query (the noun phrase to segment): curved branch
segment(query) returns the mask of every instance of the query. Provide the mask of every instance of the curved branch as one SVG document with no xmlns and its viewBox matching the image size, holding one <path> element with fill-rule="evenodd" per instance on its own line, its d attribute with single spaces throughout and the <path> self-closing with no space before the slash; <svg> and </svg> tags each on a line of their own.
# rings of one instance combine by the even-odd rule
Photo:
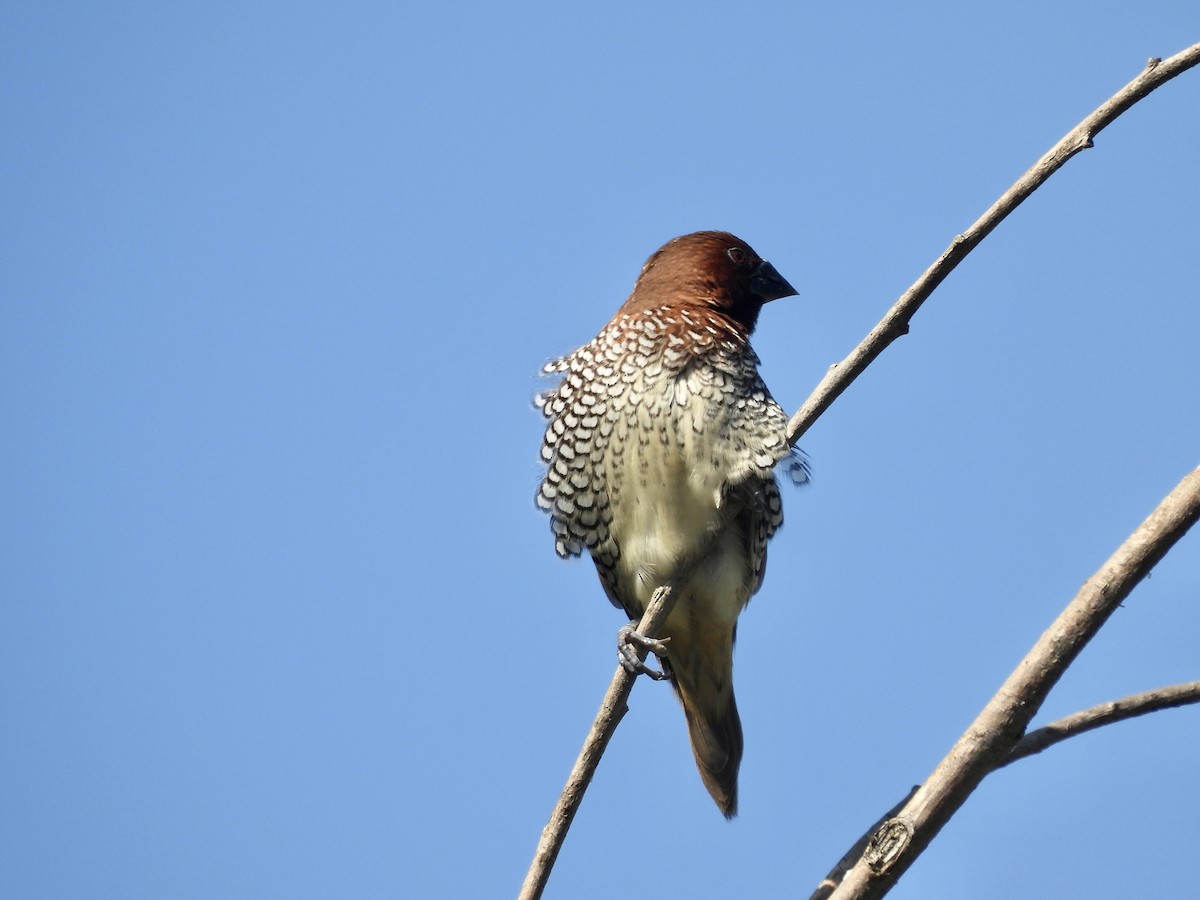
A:
<svg viewBox="0 0 1200 900">
<path fill-rule="evenodd" d="M 1071 737 L 1111 724 L 1157 711 L 1191 704 L 1200 703 L 1200 681 L 1193 681 L 1147 691 L 1095 706 L 1064 717 L 1025 735 L 1012 749 L 1009 754 L 996 768 L 1001 768 L 1019 760 L 1038 753 Z"/>
<path fill-rule="evenodd" d="M 943 253 L 900 298 L 867 336 L 844 360 L 831 366 L 819 384 L 788 423 L 788 441 L 792 447 L 816 420 L 888 345 L 907 332 L 911 318 L 935 289 L 972 250 L 1017 207 L 1075 154 L 1093 146 L 1093 138 L 1121 114 L 1155 89 L 1200 62 L 1200 44 L 1196 44 L 1166 60 L 1152 58 L 1142 73 L 1082 121 L 1056 144 L 996 201 L 974 224 L 955 238 Z"/>
<path fill-rule="evenodd" d="M 997 765 L 998 769 L 1037 753 L 1069 738 L 1103 726 L 1161 710 L 1200 702 L 1200 681 L 1174 685 L 1140 693 L 1103 704 L 1066 716 L 1028 734 L 1015 745 L 1007 757 Z M 872 825 L 852 846 L 811 895 L 810 900 L 827 900 L 865 851 L 875 832 L 888 820 L 897 815 L 918 789 L 918 785 L 904 798 Z"/>
<path fill-rule="evenodd" d="M 838 900 L 883 897 L 985 777 L 1007 759 L 1054 684 L 1132 590 L 1200 517 L 1200 467 L 1189 473 L 1089 580 L 1033 647 L 904 808 L 875 832 L 867 849 L 830 897 Z"/>
</svg>

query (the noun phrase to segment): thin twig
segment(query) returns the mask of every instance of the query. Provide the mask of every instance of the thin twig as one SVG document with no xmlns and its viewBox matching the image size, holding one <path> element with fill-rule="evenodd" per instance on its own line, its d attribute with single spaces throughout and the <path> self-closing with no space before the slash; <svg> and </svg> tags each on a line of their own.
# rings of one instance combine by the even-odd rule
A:
<svg viewBox="0 0 1200 900">
<path fill-rule="evenodd" d="M 1092 146 L 1094 137 L 1127 109 L 1161 85 L 1200 62 L 1200 44 L 1196 44 L 1166 60 L 1151 59 L 1143 72 L 1081 122 L 1056 144 L 1015 183 L 969 228 L 955 238 L 943 253 L 900 298 L 861 343 L 842 362 L 832 365 L 816 388 L 788 423 L 788 441 L 792 447 L 816 420 L 888 345 L 907 332 L 911 318 L 934 290 L 980 241 L 1075 154 Z"/>
<path fill-rule="evenodd" d="M 536 900 L 541 897 L 570 826 L 605 750 L 627 708 L 627 700 L 637 676 L 619 665 L 557 803 L 542 834 L 519 896 L 519 900 Z M 707 543 L 703 551 L 677 574 L 673 583 L 656 589 L 637 627 L 638 632 L 648 638 L 656 637 L 661 631 L 675 602 L 674 585 L 681 584 L 707 552 Z M 639 645 L 633 644 L 640 659 L 644 659 L 647 651 Z"/>
<path fill-rule="evenodd" d="M 1157 711 L 1191 704 L 1200 703 L 1200 681 L 1192 681 L 1147 691 L 1095 706 L 1064 717 L 1025 735 L 1013 748 L 1009 754 L 996 768 L 1000 768 L 1044 750 L 1071 737 L 1111 724 Z"/>
<path fill-rule="evenodd" d="M 627 700 L 636 677 L 619 665 L 617 671 L 601 703 L 600 708 L 547 824 L 543 830 L 531 864 L 519 895 L 520 900 L 534 900 L 541 897 L 568 831 L 601 757 L 619 722 L 627 710 Z"/>
<path fill-rule="evenodd" d="M 903 809 L 876 832 L 873 843 L 829 898 L 839 900 L 883 897 L 984 778 L 1008 757 L 1054 684 L 1131 591 L 1200 517 L 1200 467 L 1188 474 L 1083 587 L 1015 669 L 988 704 Z"/>
</svg>

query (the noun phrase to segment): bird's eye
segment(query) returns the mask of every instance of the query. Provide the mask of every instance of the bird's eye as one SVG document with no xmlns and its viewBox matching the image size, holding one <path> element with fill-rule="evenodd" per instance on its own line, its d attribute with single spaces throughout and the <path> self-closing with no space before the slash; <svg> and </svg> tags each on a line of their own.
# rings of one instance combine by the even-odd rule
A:
<svg viewBox="0 0 1200 900">
<path fill-rule="evenodd" d="M 729 258 L 736 264 L 742 264 L 746 262 L 747 258 L 747 254 L 745 250 L 739 247 L 733 247 L 727 251 Z"/>
</svg>

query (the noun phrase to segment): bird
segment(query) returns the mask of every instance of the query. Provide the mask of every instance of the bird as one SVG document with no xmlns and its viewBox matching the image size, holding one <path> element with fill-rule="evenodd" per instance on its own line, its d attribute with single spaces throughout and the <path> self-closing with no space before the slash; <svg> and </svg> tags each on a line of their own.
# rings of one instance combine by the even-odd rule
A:
<svg viewBox="0 0 1200 900">
<path fill-rule="evenodd" d="M 692 752 L 704 785 L 727 820 L 737 815 L 737 779 L 743 752 L 743 735 L 732 683 L 733 651 L 739 614 L 764 581 L 768 542 L 784 521 L 776 468 L 801 484 L 810 477 L 807 459 L 788 445 L 786 416 L 758 374 L 759 360 L 749 342 L 764 304 L 799 292 L 743 240 L 725 231 L 700 231 L 671 239 L 648 258 L 623 306 L 591 342 L 543 367 L 542 373 L 559 381 L 534 399 L 547 421 L 539 455 L 546 471 L 536 494 L 536 506 L 549 513 L 556 553 L 563 558 L 590 554 L 606 596 L 631 619 L 630 631 L 659 587 L 672 583 L 676 600 L 657 643 L 649 640 L 683 707 Z"/>
</svg>

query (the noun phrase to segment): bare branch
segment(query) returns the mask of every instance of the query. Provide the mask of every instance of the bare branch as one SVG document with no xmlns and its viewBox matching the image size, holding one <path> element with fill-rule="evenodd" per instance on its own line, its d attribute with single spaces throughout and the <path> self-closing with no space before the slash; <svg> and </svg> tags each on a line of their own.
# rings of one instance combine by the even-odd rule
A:
<svg viewBox="0 0 1200 900">
<path fill-rule="evenodd" d="M 519 900 L 536 900 L 541 897 L 570 826 L 606 748 L 627 708 L 627 700 L 637 676 L 619 665 L 557 803 L 542 834 L 519 896 Z M 644 636 L 653 638 L 660 633 L 674 604 L 675 598 L 672 584 L 656 589 L 636 630 Z M 689 574 L 692 566 L 687 566 L 676 579 L 677 583 Z M 635 644 L 640 659 L 644 659 L 646 651 Z"/>
<path fill-rule="evenodd" d="M 1174 685 L 1140 693 L 1103 704 L 1066 716 L 1028 734 L 1017 743 L 1007 757 L 995 767 L 999 769 L 1019 760 L 1038 753 L 1069 738 L 1103 726 L 1161 710 L 1200 702 L 1200 681 Z M 847 873 L 862 856 L 875 832 L 888 820 L 895 816 L 916 793 L 920 786 L 916 786 L 900 801 L 871 826 L 852 846 L 811 895 L 810 900 L 828 900 Z"/>
<path fill-rule="evenodd" d="M 1135 586 L 1200 517 L 1200 467 L 1188 474 L 1083 587 L 1015 669 L 988 704 L 904 808 L 876 832 L 873 841 L 887 850 L 873 856 L 870 847 L 830 897 L 839 900 L 883 897 L 984 778 L 1008 757 L 1051 688 Z"/>
<path fill-rule="evenodd" d="M 809 898 L 812 900 L 827 900 L 848 872 L 863 854 L 876 831 L 888 820 L 895 816 L 914 795 L 919 788 L 919 784 L 912 788 L 907 795 L 869 827 L 842 857 Z"/>
<path fill-rule="evenodd" d="M 1157 711 L 1191 704 L 1200 703 L 1200 681 L 1193 681 L 1147 691 L 1095 706 L 1060 719 L 1027 734 L 1015 745 L 1010 753 L 996 768 L 1001 768 L 1021 759 L 1038 753 L 1073 736 L 1104 726 Z"/>
<path fill-rule="evenodd" d="M 1094 137 L 1127 109 L 1158 87 L 1200 62 L 1200 44 L 1196 44 L 1166 60 L 1151 59 L 1144 71 L 1070 131 L 1001 196 L 974 224 L 955 238 L 943 253 L 900 298 L 862 342 L 842 362 L 832 365 L 816 388 L 788 423 L 788 440 L 792 447 L 816 420 L 888 345 L 908 332 L 910 319 L 936 288 L 982 239 L 1075 154 L 1092 146 Z"/>
</svg>

